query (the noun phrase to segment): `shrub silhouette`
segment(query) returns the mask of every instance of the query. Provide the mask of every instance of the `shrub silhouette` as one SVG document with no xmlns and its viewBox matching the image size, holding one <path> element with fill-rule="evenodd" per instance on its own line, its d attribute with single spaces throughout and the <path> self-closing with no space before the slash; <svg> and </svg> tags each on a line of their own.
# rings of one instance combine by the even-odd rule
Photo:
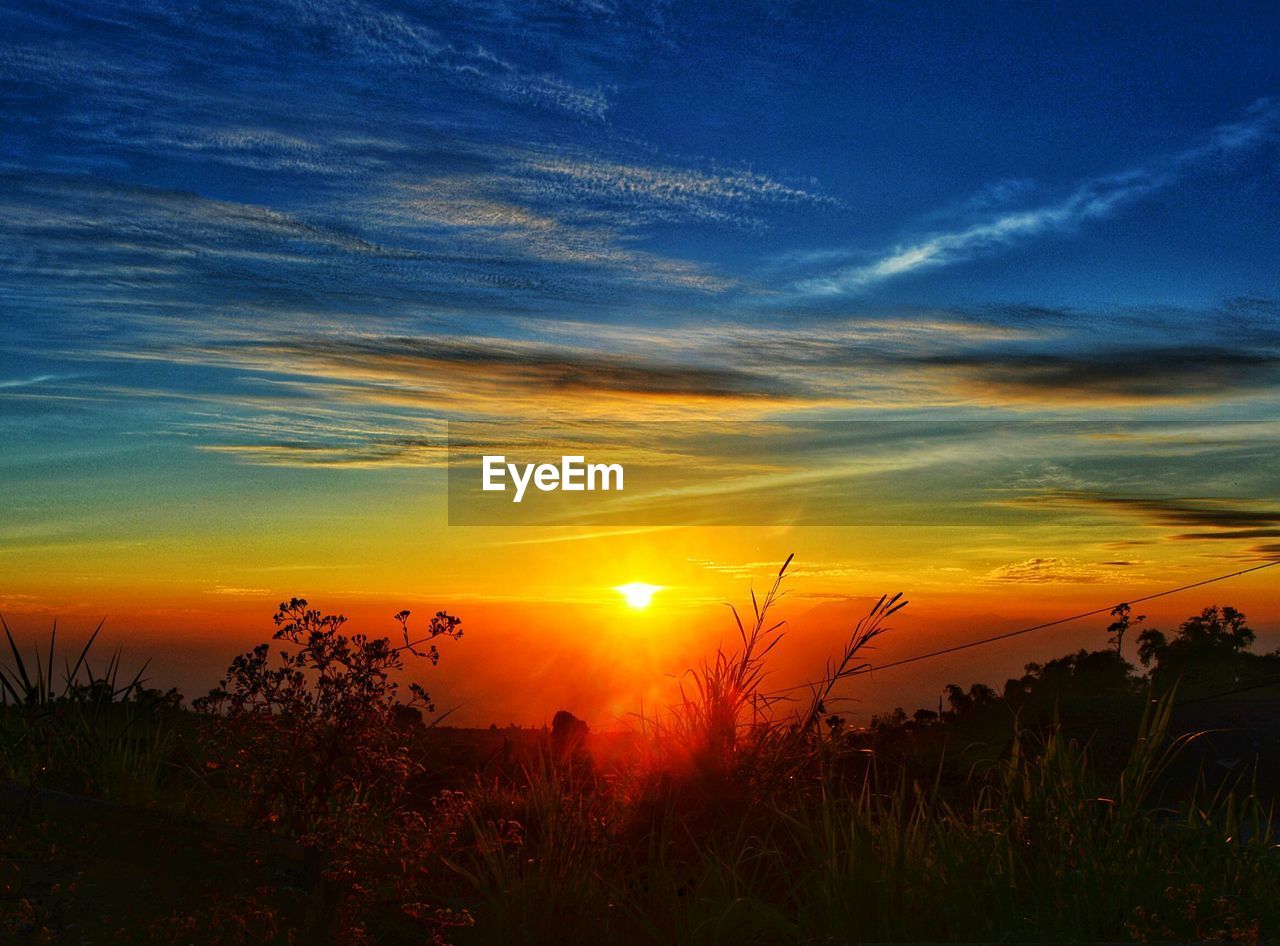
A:
<svg viewBox="0 0 1280 946">
<path fill-rule="evenodd" d="M 553 717 L 550 739 L 552 752 L 556 759 L 563 762 L 570 761 L 583 752 L 589 731 L 587 723 L 566 710 L 559 710 Z"/>
<path fill-rule="evenodd" d="M 419 637 L 410 634 L 407 610 L 395 615 L 403 632 L 403 643 L 342 632 L 347 619 L 308 608 L 306 600 L 293 598 L 275 614 L 277 652 L 265 643 L 234 659 L 221 685 L 193 704 L 196 710 L 218 715 L 216 722 L 202 730 L 209 780 L 219 780 L 243 806 L 241 816 L 249 825 L 277 832 L 299 842 L 315 865 L 310 936 L 358 942 L 373 904 L 389 898 L 434 938 L 448 924 L 467 922 L 467 917 L 425 907 L 423 885 L 440 845 L 462 813 L 449 796 L 424 815 L 411 794 L 412 782 L 424 769 L 413 751 L 413 736 L 421 721 L 412 709 L 435 710 L 428 693 L 418 684 L 409 684 L 410 700 L 402 703 L 394 674 L 404 669 L 405 655 L 438 664 L 437 638 L 461 638 L 460 619 L 439 611 Z"/>
</svg>

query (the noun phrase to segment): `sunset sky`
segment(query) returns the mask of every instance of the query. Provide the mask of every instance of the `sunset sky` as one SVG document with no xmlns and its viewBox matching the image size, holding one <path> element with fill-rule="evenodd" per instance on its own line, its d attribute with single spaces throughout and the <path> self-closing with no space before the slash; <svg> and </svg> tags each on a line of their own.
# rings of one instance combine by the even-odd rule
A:
<svg viewBox="0 0 1280 946">
<path fill-rule="evenodd" d="M 1274 3 L 1156 4 L 632 4 L 598 0 L 415 4 L 348 1 L 28 3 L 0 8 L 0 614 L 29 641 L 58 616 L 73 638 L 106 614 L 112 643 L 152 663 L 153 682 L 200 692 L 235 653 L 267 635 L 275 602 L 295 594 L 390 633 L 398 609 L 457 612 L 468 634 L 429 677 L 438 701 L 469 723 L 541 722 L 563 705 L 601 726 L 649 701 L 732 627 L 728 611 L 796 552 L 780 686 L 810 676 L 876 595 L 903 590 L 912 601 L 875 659 L 882 661 L 1280 559 L 1280 9 Z M 645 496 L 580 509 L 564 524 L 450 525 L 447 433 L 477 429 L 558 455 L 552 429 L 633 463 Z M 1104 642 L 1105 618 L 869 681 L 854 712 L 930 703 L 948 680 L 1001 682 L 1025 662 Z M 1280 644 L 1279 569 L 1164 600 L 1147 610 L 1166 626 L 1211 602 L 1243 607 L 1268 650 Z M 648 608 L 630 608 L 617 585 L 659 585 Z"/>
</svg>

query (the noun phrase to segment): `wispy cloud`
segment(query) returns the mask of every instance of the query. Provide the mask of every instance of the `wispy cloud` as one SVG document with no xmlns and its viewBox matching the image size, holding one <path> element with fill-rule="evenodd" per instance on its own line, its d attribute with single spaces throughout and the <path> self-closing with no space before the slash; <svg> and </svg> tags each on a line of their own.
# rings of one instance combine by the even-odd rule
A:
<svg viewBox="0 0 1280 946">
<path fill-rule="evenodd" d="M 0 389 L 12 389 L 25 388 L 40 385 L 51 381 L 60 380 L 66 377 L 52 374 L 43 374 L 25 378 L 0 380 Z"/>
<path fill-rule="evenodd" d="M 464 13 L 446 7 L 396 11 L 358 0 L 286 0 L 276 3 L 228 3 L 205 9 L 199 17 L 181 16 L 167 4 L 137 0 L 107 9 L 91 3 L 66 3 L 43 24 L 56 29 L 76 20 L 98 35 L 100 44 L 108 45 L 122 28 L 128 29 L 131 43 L 112 49 L 114 62 L 101 66 L 95 61 L 69 61 L 43 51 L 19 49 L 0 57 L 0 68 L 22 68 L 27 79 L 75 74 L 101 91 L 128 94 L 128 73 L 135 79 L 156 75 L 154 50 L 213 65 L 235 60 L 270 76 L 260 57 L 270 55 L 272 60 L 305 58 L 314 43 L 350 71 L 391 74 L 420 86 L 425 79 L 448 83 L 460 90 L 595 120 L 603 119 L 610 105 L 607 88 L 587 85 L 521 64 L 518 57 L 497 51 L 504 23 L 481 5 L 470 6 Z M 523 29 L 515 53 L 555 41 L 554 31 Z M 470 36 L 459 38 L 449 18 L 465 15 L 470 21 Z M 308 43 L 281 44 L 280 36 L 308 35 Z M 39 24 L 45 17 L 33 9 L 28 19 Z"/>
<path fill-rule="evenodd" d="M 1110 216 L 1120 208 L 1170 186 L 1205 162 L 1257 146 L 1276 136 L 1280 110 L 1267 100 L 1254 106 L 1244 120 L 1216 127 L 1208 141 L 1143 167 L 1080 182 L 1061 200 L 1022 210 L 1000 212 L 955 230 L 933 233 L 917 241 L 893 249 L 865 263 L 836 270 L 830 274 L 802 280 L 794 285 L 794 294 L 801 296 L 836 296 L 852 294 L 889 279 L 915 272 L 960 263 L 974 256 L 1050 232 L 1062 232 L 1073 227 Z"/>
<path fill-rule="evenodd" d="M 362 215 L 375 219 L 405 242 L 417 244 L 453 241 L 482 257 L 506 263 L 505 269 L 522 262 L 539 267 L 536 276 L 543 289 L 571 282 L 577 269 L 607 274 L 611 284 L 596 280 L 597 296 L 626 285 L 718 292 L 728 288 L 732 283 L 693 264 L 623 245 L 615 221 L 568 221 L 562 208 L 536 207 L 503 192 L 494 176 L 437 177 L 422 183 L 402 183 L 388 189 L 387 193 L 363 202 Z"/>
<path fill-rule="evenodd" d="M 352 52 L 374 63 L 406 70 L 425 68 L 435 70 L 494 94 L 597 119 L 603 118 L 609 106 L 605 90 L 598 88 L 584 88 L 560 77 L 538 74 L 522 68 L 479 43 L 453 42 L 425 23 L 413 21 L 408 15 L 352 0 L 298 0 L 292 5 L 304 24 L 320 26 L 345 42 Z"/>
<path fill-rule="evenodd" d="M 763 211 L 784 208 L 835 210 L 843 205 L 831 196 L 781 181 L 764 174 L 740 169 L 705 169 L 694 166 L 655 165 L 582 152 L 531 150 L 513 157 L 508 187 L 527 199 L 566 210 L 607 215 L 618 227 L 646 227 L 656 223 L 691 222 L 761 228 Z"/>
<path fill-rule="evenodd" d="M 239 366 L 344 381 L 396 384 L 419 390 L 465 389 L 483 385 L 487 393 L 561 394 L 618 395 L 636 397 L 744 400 L 787 396 L 787 385 L 765 375 L 740 369 L 627 357 L 578 347 L 556 346 L 534 341 L 478 337 L 462 338 L 435 338 L 351 336 L 339 338 L 293 338 L 194 351 L 191 357 L 224 358 Z"/>
<path fill-rule="evenodd" d="M 420 468 L 429 467 L 445 468 L 448 462 L 447 445 L 443 440 L 426 441 L 403 438 L 387 440 L 366 434 L 357 441 L 342 443 L 274 442 L 250 442 L 200 445 L 197 449 L 208 453 L 228 455 L 254 465 L 281 467 L 362 469 L 404 467 Z"/>
<path fill-rule="evenodd" d="M 198 319 L 170 319 L 85 349 L 104 376 L 92 382 L 60 381 L 56 392 L 114 404 L 168 402 L 163 431 L 248 462 L 273 465 L 436 466 L 445 420 L 488 418 L 517 426 L 531 419 L 596 417 L 602 423 L 786 419 L 789 436 L 803 417 L 859 416 L 859 409 L 912 411 L 974 405 L 1022 414 L 1048 404 L 1112 416 L 1117 409 L 1161 407 L 1176 412 L 1269 404 L 1280 372 L 1275 305 L 1255 300 L 1208 310 L 1109 314 L 1106 322 L 1127 340 L 1131 320 L 1145 320 L 1146 332 L 1160 338 L 1165 326 L 1197 322 L 1214 345 L 1107 349 L 1096 329 L 1082 330 L 1070 312 L 922 312 L 896 319 L 863 317 L 788 329 L 769 326 L 611 325 L 517 317 L 491 320 L 493 333 L 461 332 L 448 321 L 399 326 L 391 319 L 368 320 L 366 331 L 357 331 L 337 313 L 251 314 L 212 326 Z M 1080 441 L 1079 449 L 1141 453 L 1160 471 L 1211 452 L 1222 462 L 1254 463 L 1260 449 L 1256 428 L 1220 424 L 1203 428 L 1135 429 L 1128 442 Z M 1051 479 L 1040 464 L 1029 469 L 1024 489 L 1088 487 L 1073 468 L 1059 468 Z M 775 454 L 786 457 L 814 446 L 784 439 L 772 442 Z M 850 453 L 866 453 L 866 439 L 841 445 Z M 12 398 L 40 386 L 4 391 Z M 187 383 L 173 388 L 174 368 Z M 818 476 L 832 474 L 824 458 Z M 945 429 L 930 433 L 936 447 Z"/>
<path fill-rule="evenodd" d="M 1132 582 L 1136 578 L 1128 569 L 1132 563 L 1119 561 L 1094 563 L 1056 557 L 1038 557 L 1010 563 L 994 568 L 986 574 L 985 580 L 1004 583 L 1035 584 Z"/>
<path fill-rule="evenodd" d="M 1221 543 L 1247 558 L 1274 559 L 1280 552 L 1280 545 L 1273 543 L 1258 543 L 1254 540 L 1280 538 L 1280 509 L 1268 501 L 1236 498 L 1213 498 L 1146 497 L 1093 491 L 1055 491 L 1036 496 L 1030 501 L 1043 508 L 1081 508 L 1115 513 L 1161 529 L 1164 541 Z M 1274 485 L 1264 488 L 1274 492 Z"/>
<path fill-rule="evenodd" d="M 923 356 L 913 363 L 941 378 L 951 374 L 955 389 L 986 399 L 996 397 L 1033 403 L 1109 403 L 1113 405 L 1164 402 L 1169 403 L 1225 399 L 1273 389 L 1280 381 L 1280 350 L 1258 350 L 1156 345 L 1087 351 L 1000 350 L 954 355 Z"/>
<path fill-rule="evenodd" d="M 1203 498 L 1180 498 L 1146 497 L 1100 493 L 1059 491 L 1038 497 L 1037 502 L 1098 508 L 1137 515 L 1163 525 L 1211 527 L 1217 529 L 1234 529 L 1269 525 L 1280 526 L 1280 509 L 1255 501 Z"/>
<path fill-rule="evenodd" d="M 841 270 L 832 275 L 803 281 L 797 287 L 801 293 L 813 295 L 836 295 L 854 292 L 872 284 L 924 268 L 939 267 L 961 261 L 978 252 L 1014 242 L 1020 239 L 1106 216 L 1119 206 L 1152 192 L 1165 184 L 1166 179 L 1143 172 L 1135 172 L 1112 178 L 1087 182 L 1058 203 L 1006 214 L 958 231 L 935 234 L 917 243 L 896 249 L 870 263 Z"/>
</svg>

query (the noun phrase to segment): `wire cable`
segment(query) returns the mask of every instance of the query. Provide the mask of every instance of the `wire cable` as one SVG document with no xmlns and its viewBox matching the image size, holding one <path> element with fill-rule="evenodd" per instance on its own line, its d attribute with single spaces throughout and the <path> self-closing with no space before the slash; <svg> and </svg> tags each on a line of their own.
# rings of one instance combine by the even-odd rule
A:
<svg viewBox="0 0 1280 946">
<path fill-rule="evenodd" d="M 1205 579 L 1177 587 L 1050 621 L 925 653 L 904 658 L 850 673 L 850 677 L 894 668 L 978 647 L 1091 617 L 1110 613 L 1116 608 L 1124 604 L 1132 605 L 1150 601 L 1280 565 L 1280 558 L 1227 574 Z M 773 692 L 780 694 L 808 688 L 812 685 L 805 683 Z"/>
</svg>

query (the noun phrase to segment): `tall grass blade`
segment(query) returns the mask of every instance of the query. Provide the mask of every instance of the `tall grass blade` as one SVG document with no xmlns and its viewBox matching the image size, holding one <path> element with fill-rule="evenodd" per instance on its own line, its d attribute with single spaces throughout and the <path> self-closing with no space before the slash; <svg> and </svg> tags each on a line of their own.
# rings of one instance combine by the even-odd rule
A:
<svg viewBox="0 0 1280 946">
<path fill-rule="evenodd" d="M 66 686 L 69 691 L 72 687 L 75 679 L 82 667 L 86 667 L 88 654 L 100 631 L 105 623 L 105 618 L 103 618 L 88 638 L 80 653 L 74 666 L 67 670 L 66 679 Z"/>
<path fill-rule="evenodd" d="M 15 669 L 21 680 L 26 700 L 30 701 L 33 689 L 23 658 L 10 629 L 4 619 L 0 616 L 0 623 L 3 627 L 15 662 Z"/>
</svg>

